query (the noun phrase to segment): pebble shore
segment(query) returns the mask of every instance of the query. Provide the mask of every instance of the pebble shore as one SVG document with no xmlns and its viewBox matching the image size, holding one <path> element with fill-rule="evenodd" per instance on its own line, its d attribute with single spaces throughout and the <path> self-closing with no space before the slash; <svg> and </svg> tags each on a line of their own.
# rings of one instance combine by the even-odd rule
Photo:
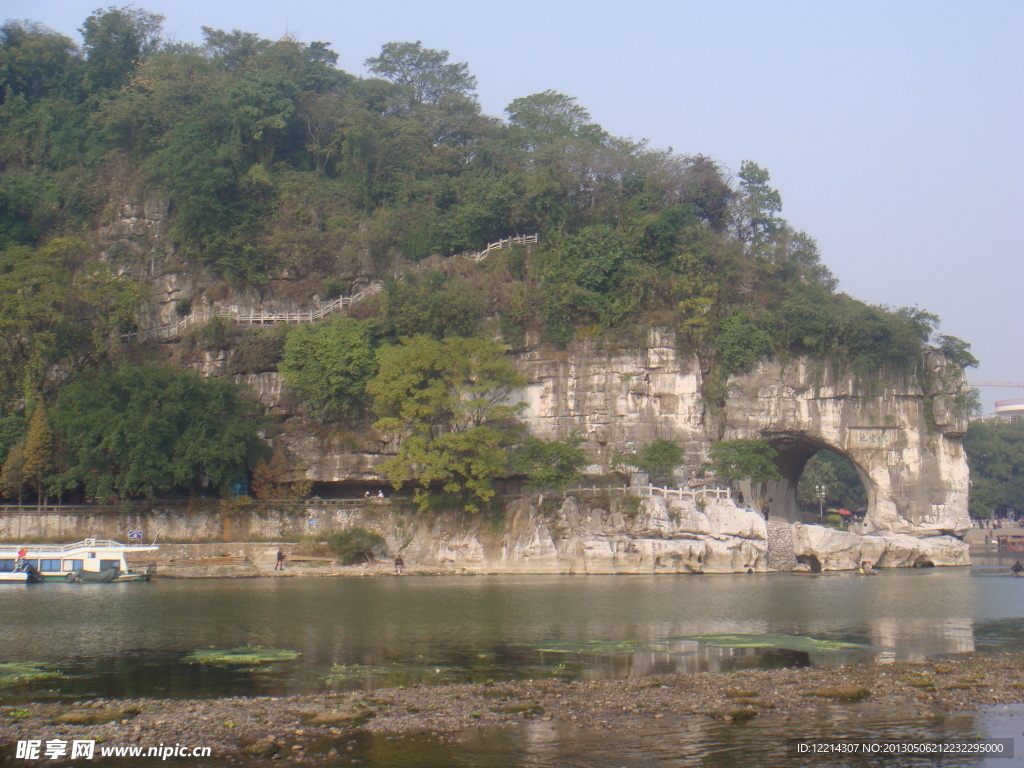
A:
<svg viewBox="0 0 1024 768">
<path fill-rule="evenodd" d="M 517 727 L 530 720 L 549 720 L 597 731 L 627 732 L 663 723 L 666 728 L 690 718 L 710 718 L 734 722 L 738 728 L 753 718 L 785 718 L 818 706 L 939 713 L 1024 702 L 1024 652 L 1004 654 L 966 654 L 918 663 L 773 669 L 748 669 L 724 673 L 709 672 L 586 682 L 555 679 L 379 689 L 368 691 L 282 697 L 243 697 L 200 700 L 160 699 L 94 700 L 57 704 L 45 702 L 0 706 L 0 766 L 32 764 L 12 757 L 17 739 L 96 739 L 107 745 L 188 744 L 210 746 L 218 764 L 254 766 L 290 764 L 318 766 L 336 765 L 358 732 L 389 734 L 429 734 L 458 739 L 461 732 L 482 727 Z M 40 760 L 51 766 L 61 761 Z"/>
</svg>

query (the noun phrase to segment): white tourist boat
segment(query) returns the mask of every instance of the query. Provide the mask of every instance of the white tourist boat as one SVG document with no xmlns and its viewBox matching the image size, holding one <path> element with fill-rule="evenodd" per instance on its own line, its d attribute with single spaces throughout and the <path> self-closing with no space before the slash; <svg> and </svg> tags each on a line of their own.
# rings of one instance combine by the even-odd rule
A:
<svg viewBox="0 0 1024 768">
<path fill-rule="evenodd" d="M 131 569 L 125 558 L 126 554 L 157 551 L 156 545 L 125 545 L 115 541 L 92 538 L 70 544 L 16 545 L 0 545 L 0 583 L 26 583 L 43 581 L 92 582 L 101 583 L 142 580 L 148 580 L 154 571 L 152 567 L 141 570 Z"/>
</svg>

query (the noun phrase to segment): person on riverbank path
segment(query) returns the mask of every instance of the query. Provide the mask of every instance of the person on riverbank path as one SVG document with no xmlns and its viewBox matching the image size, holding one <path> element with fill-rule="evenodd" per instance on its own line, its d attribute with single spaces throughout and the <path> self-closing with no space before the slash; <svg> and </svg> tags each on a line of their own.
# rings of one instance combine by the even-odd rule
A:
<svg viewBox="0 0 1024 768">
<path fill-rule="evenodd" d="M 279 549 L 277 553 L 276 564 L 274 570 L 284 570 L 284 564 L 285 556 L 282 549 Z"/>
<path fill-rule="evenodd" d="M 404 560 L 401 554 L 397 554 L 394 560 L 394 564 L 395 570 L 396 575 L 401 575 L 404 568 Z"/>
<path fill-rule="evenodd" d="M 1024 564 L 1023 566 L 1019 560 L 1011 567 L 1011 573 L 1015 575 L 1019 575 L 1024 572 Z"/>
</svg>

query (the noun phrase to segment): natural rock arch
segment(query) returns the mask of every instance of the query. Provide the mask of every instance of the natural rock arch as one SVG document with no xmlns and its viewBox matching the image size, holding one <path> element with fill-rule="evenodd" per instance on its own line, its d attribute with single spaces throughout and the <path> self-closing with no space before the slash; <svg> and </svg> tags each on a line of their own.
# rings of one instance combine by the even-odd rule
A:
<svg viewBox="0 0 1024 768">
<path fill-rule="evenodd" d="M 766 483 L 766 497 L 772 499 L 771 510 L 773 516 L 791 522 L 798 522 L 800 518 L 797 496 L 797 486 L 808 461 L 821 450 L 831 451 L 845 458 L 855 469 L 867 495 L 867 510 L 873 509 L 876 492 L 870 475 L 852 458 L 843 451 L 817 438 L 801 434 L 781 433 L 766 437 L 779 456 L 778 465 L 782 480 Z"/>
<path fill-rule="evenodd" d="M 535 347 L 517 357 L 519 366 L 531 381 L 522 393 L 528 427 L 534 435 L 563 439 L 575 431 L 587 437 L 595 471 L 609 470 L 615 457 L 662 437 L 685 447 L 688 470 L 693 474 L 706 459 L 712 441 L 764 437 L 784 447 L 790 469 L 774 497 L 773 513 L 795 495 L 795 483 L 807 459 L 824 447 L 846 457 L 857 469 L 868 495 L 866 531 L 923 536 L 964 533 L 970 526 L 967 510 L 968 468 L 961 441 L 968 423 L 954 403 L 967 386 L 961 371 L 950 366 L 938 353 L 926 353 L 924 376 L 878 371 L 867 377 L 839 373 L 826 362 L 806 358 L 762 359 L 751 371 L 728 379 L 724 397 L 711 408 L 704 397 L 704 370 L 696 356 L 680 352 L 670 331 L 652 329 L 644 346 L 627 348 L 587 340 L 561 352 Z"/>
</svg>

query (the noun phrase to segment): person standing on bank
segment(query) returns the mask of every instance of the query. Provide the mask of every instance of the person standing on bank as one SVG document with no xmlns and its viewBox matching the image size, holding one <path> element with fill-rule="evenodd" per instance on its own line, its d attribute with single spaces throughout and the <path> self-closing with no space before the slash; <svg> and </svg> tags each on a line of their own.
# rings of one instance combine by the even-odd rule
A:
<svg viewBox="0 0 1024 768">
<path fill-rule="evenodd" d="M 282 549 L 279 548 L 276 559 L 276 564 L 274 570 L 284 570 L 284 564 L 285 556 Z"/>
</svg>

